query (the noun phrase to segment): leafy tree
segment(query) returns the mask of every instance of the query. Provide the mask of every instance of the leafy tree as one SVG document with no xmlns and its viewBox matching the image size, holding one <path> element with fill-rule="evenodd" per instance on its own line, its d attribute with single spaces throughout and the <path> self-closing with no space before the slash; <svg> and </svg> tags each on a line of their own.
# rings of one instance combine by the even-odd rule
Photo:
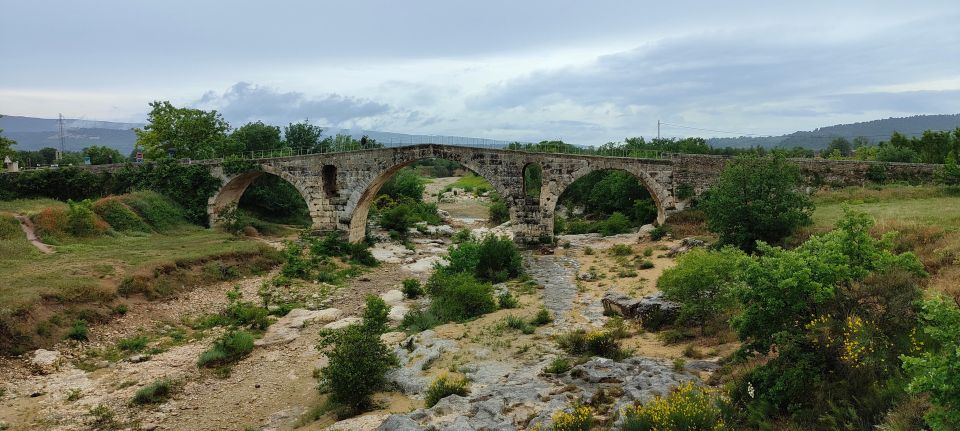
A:
<svg viewBox="0 0 960 431">
<path fill-rule="evenodd" d="M 2 136 L 0 136 L 0 159 L 7 156 L 12 156 L 16 153 L 12 148 L 13 145 L 16 145 L 16 141 Z M 2 135 L 3 129 L 0 129 L 0 135 Z M 0 118 L 2 118 L 1 114 Z"/>
<path fill-rule="evenodd" d="M 941 431 L 960 429 L 960 308 L 942 297 L 938 297 L 923 302 L 922 322 L 923 332 L 930 339 L 930 344 L 924 351 L 902 357 L 904 369 L 913 377 L 907 389 L 913 393 L 929 393 L 935 408 L 924 417 L 933 430 Z"/>
<path fill-rule="evenodd" d="M 735 292 L 739 282 L 738 278 L 748 263 L 748 257 L 736 248 L 729 247 L 716 251 L 696 249 L 680 256 L 675 267 L 665 270 L 656 283 L 667 299 L 679 302 L 681 306 L 679 317 L 680 322 L 697 324 L 703 333 L 707 324 L 724 318 L 735 303 Z"/>
<path fill-rule="evenodd" d="M 171 153 L 176 158 L 188 157 L 193 158 L 211 157 L 235 152 L 237 148 L 230 144 L 227 133 L 231 127 L 217 111 L 205 111 L 197 109 L 175 107 L 167 101 L 156 101 L 149 104 L 152 108 L 148 116 L 148 124 L 142 129 L 134 129 L 137 139 L 137 146 L 144 149 L 147 157 L 154 159 L 169 157 Z"/>
<path fill-rule="evenodd" d="M 707 217 L 707 228 L 719 235 L 720 244 L 733 245 L 747 251 L 755 250 L 757 240 L 775 242 L 787 236 L 798 227 L 809 223 L 813 207 L 810 198 L 800 190 L 800 168 L 781 157 L 762 157 L 740 156 L 724 169 L 717 183 L 706 196 L 701 205 Z"/>
<path fill-rule="evenodd" d="M 947 185 L 960 185 L 960 167 L 958 164 L 955 153 L 952 151 L 945 157 L 944 165 L 937 173 L 938 180 Z"/>
<path fill-rule="evenodd" d="M 406 197 L 415 201 L 421 201 L 425 187 L 424 180 L 413 170 L 408 168 L 404 168 L 399 171 L 381 187 L 380 194 L 387 195 L 396 200 Z"/>
<path fill-rule="evenodd" d="M 265 124 L 261 121 L 248 123 L 238 128 L 231 133 L 230 137 L 239 147 L 243 151 L 256 151 L 277 149 L 283 147 L 283 144 L 279 127 Z"/>
<path fill-rule="evenodd" d="M 833 139 L 824 152 L 829 153 L 836 151 L 843 157 L 847 157 L 851 155 L 853 151 L 853 147 L 851 143 L 846 139 L 842 137 L 837 138 Z"/>
<path fill-rule="evenodd" d="M 881 144 L 878 148 L 876 156 L 876 160 L 886 162 L 905 162 L 909 163 L 918 162 L 920 159 L 918 154 L 911 148 L 897 146 L 890 144 Z"/>
<path fill-rule="evenodd" d="M 285 145 L 292 148 L 309 148 L 319 152 L 320 148 L 321 138 L 323 131 L 321 127 L 312 124 L 306 121 L 295 123 L 291 123 L 284 128 L 284 137 Z"/>
<path fill-rule="evenodd" d="M 83 154 L 91 159 L 91 164 L 95 165 L 117 163 L 121 163 L 127 160 L 118 150 L 108 147 L 95 145 L 83 149 Z"/>
</svg>

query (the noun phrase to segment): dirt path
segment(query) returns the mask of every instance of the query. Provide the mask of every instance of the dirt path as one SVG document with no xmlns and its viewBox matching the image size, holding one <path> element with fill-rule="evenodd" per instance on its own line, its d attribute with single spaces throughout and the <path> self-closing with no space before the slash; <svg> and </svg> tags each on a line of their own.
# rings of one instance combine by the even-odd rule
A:
<svg viewBox="0 0 960 431">
<path fill-rule="evenodd" d="M 17 214 L 15 217 L 20 223 L 21 228 L 25 234 L 28 241 L 45 254 L 54 254 L 52 247 L 42 242 L 36 235 L 34 227 L 29 218 L 25 216 Z"/>
</svg>

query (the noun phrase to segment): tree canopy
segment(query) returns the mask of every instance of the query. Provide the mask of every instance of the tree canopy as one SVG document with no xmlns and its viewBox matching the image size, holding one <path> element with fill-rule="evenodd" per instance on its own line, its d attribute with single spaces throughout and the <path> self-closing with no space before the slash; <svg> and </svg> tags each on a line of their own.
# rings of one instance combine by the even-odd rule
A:
<svg viewBox="0 0 960 431">
<path fill-rule="evenodd" d="M 801 176 L 799 167 L 780 156 L 767 157 L 741 156 L 727 166 L 722 172 L 716 185 L 709 190 L 701 205 L 707 217 L 707 228 L 717 234 L 721 244 L 736 246 L 747 251 L 755 250 L 757 241 L 776 242 L 793 232 L 797 227 L 810 223 L 813 206 L 809 197 L 800 190 Z"/>
<path fill-rule="evenodd" d="M 238 128 L 231 133 L 230 137 L 241 151 L 252 151 L 271 150 L 280 148 L 284 146 L 281 138 L 280 127 L 268 125 L 260 121 L 248 123 Z"/>
<path fill-rule="evenodd" d="M 155 101 L 149 104 L 152 108 L 148 116 L 148 124 L 142 129 L 134 129 L 137 139 L 137 146 L 144 149 L 146 156 L 153 159 L 171 157 L 180 158 L 184 157 L 197 158 L 210 157 L 227 154 L 237 149 L 231 146 L 227 134 L 231 127 L 217 111 L 207 111 L 189 108 L 177 108 L 167 101 Z"/>
</svg>

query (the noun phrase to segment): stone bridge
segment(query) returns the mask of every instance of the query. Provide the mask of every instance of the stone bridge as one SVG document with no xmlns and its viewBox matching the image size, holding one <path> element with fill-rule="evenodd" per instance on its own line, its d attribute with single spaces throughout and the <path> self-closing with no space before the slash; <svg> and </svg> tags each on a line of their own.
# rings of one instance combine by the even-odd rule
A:
<svg viewBox="0 0 960 431">
<path fill-rule="evenodd" d="M 359 241 L 365 237 L 369 209 L 380 187 L 398 170 L 419 160 L 439 158 L 457 162 L 489 181 L 508 205 L 514 233 L 519 241 L 532 241 L 552 236 L 557 201 L 566 188 L 579 178 L 593 171 L 609 169 L 623 170 L 636 176 L 647 189 L 658 209 L 657 222 L 662 223 L 673 213 L 683 209 L 688 202 L 676 198 L 679 188 L 689 188 L 695 196 L 710 186 L 729 159 L 725 157 L 673 154 L 660 159 L 649 159 L 532 152 L 433 144 L 407 146 L 254 160 L 254 168 L 247 172 L 231 173 L 218 161 L 202 162 L 211 165 L 213 174 L 223 180 L 223 186 L 209 201 L 208 210 L 212 226 L 222 209 L 238 202 L 247 187 L 260 175 L 275 175 L 289 182 L 300 192 L 308 206 L 314 229 L 347 231 L 350 241 Z M 870 162 L 799 159 L 797 161 L 810 182 L 834 185 L 863 184 L 871 165 L 882 165 L 888 179 L 922 181 L 932 178 L 935 166 L 915 164 L 879 164 Z M 543 170 L 540 197 L 527 196 L 523 172 L 532 165 L 539 166 Z"/>
</svg>

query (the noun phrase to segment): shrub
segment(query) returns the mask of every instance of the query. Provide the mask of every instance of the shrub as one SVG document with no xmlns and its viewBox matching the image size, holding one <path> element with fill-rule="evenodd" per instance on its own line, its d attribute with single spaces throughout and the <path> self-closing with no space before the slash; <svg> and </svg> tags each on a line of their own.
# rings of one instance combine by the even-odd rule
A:
<svg viewBox="0 0 960 431">
<path fill-rule="evenodd" d="M 513 241 L 505 237 L 500 237 L 493 235 L 488 235 L 480 242 L 475 273 L 478 278 L 496 283 L 518 276 L 523 273 L 522 260 L 519 251 Z"/>
<path fill-rule="evenodd" d="M 624 431 L 684 430 L 720 431 L 728 429 L 722 417 L 722 413 L 714 397 L 705 390 L 697 387 L 691 382 L 687 382 L 673 389 L 669 395 L 665 398 L 658 396 L 653 400 L 644 405 L 624 408 L 621 413 L 624 419 L 622 429 Z"/>
<path fill-rule="evenodd" d="M 469 393 L 468 386 L 468 382 L 466 378 L 452 379 L 445 375 L 441 375 L 434 380 L 426 392 L 425 401 L 426 408 L 429 408 L 435 405 L 442 399 L 451 395 L 465 396 Z"/>
<path fill-rule="evenodd" d="M 84 320 L 76 320 L 71 327 L 67 333 L 66 338 L 78 341 L 87 341 L 88 339 L 89 330 L 87 324 Z"/>
<path fill-rule="evenodd" d="M 412 217 L 410 207 L 406 205 L 400 205 L 398 204 L 379 211 L 379 223 L 382 228 L 395 234 L 402 238 L 406 238 L 410 228 L 414 226 L 415 221 Z"/>
<path fill-rule="evenodd" d="M 502 293 L 498 296 L 498 304 L 500 309 L 507 309 L 518 308 L 519 304 L 518 300 L 507 291 Z"/>
<path fill-rule="evenodd" d="M 366 242 L 349 243 L 348 252 L 349 258 L 352 262 L 369 267 L 376 267 L 379 263 L 369 250 L 369 246 Z"/>
<path fill-rule="evenodd" d="M 531 319 L 531 324 L 538 326 L 541 326 L 552 322 L 553 319 L 549 312 L 545 307 L 541 307 L 535 316 Z"/>
<path fill-rule="evenodd" d="M 198 361 L 198 367 L 215 367 L 229 364 L 237 361 L 248 355 L 254 349 L 254 340 L 252 335 L 244 331 L 230 331 L 218 339 L 210 349 L 202 353 Z"/>
<path fill-rule="evenodd" d="M 593 410 L 590 406 L 575 406 L 571 412 L 558 411 L 552 417 L 552 422 L 551 431 L 590 431 L 594 423 Z"/>
<path fill-rule="evenodd" d="M 650 238 L 654 241 L 658 241 L 665 237 L 668 232 L 665 226 L 656 226 L 650 233 Z"/>
<path fill-rule="evenodd" d="M 638 267 L 641 269 L 650 269 L 654 267 L 655 266 L 653 262 L 649 260 L 645 259 L 643 260 L 642 260 L 638 263 Z"/>
<path fill-rule="evenodd" d="M 502 224 L 509 220 L 509 210 L 506 204 L 501 198 L 498 197 L 492 200 L 491 204 L 488 210 L 488 215 L 490 223 L 497 225 Z"/>
<path fill-rule="evenodd" d="M 178 387 L 178 385 L 175 381 L 168 379 L 160 379 L 138 390 L 131 402 L 138 405 L 151 404 L 159 404 L 165 402 L 171 397 Z"/>
<path fill-rule="evenodd" d="M 184 209 L 168 197 L 152 191 L 141 191 L 121 196 L 121 198 L 125 204 L 134 209 L 142 218 L 145 221 L 156 229 L 162 231 L 184 223 Z M 205 207 L 204 205 L 203 217 L 205 221 L 207 216 Z"/>
<path fill-rule="evenodd" d="M 722 319 L 730 314 L 730 310 L 735 304 L 734 292 L 742 272 L 748 264 L 749 258 L 737 249 L 728 247 L 718 251 L 710 251 L 695 249 L 680 256 L 675 267 L 665 270 L 657 282 L 657 287 L 663 292 L 666 299 L 680 303 L 679 322 L 697 324 L 703 332 L 708 323 Z"/>
<path fill-rule="evenodd" d="M 232 290 L 227 293 L 228 299 L 228 305 L 223 314 L 223 316 L 229 324 L 240 326 L 248 326 L 252 329 L 263 330 L 270 326 L 269 313 L 267 309 L 250 302 L 242 300 L 242 294 L 237 285 Z"/>
<path fill-rule="evenodd" d="M 493 295 L 493 287 L 488 283 L 480 282 L 471 275 L 466 273 L 445 274 L 437 271 L 428 282 L 427 289 L 433 300 L 430 311 L 442 321 L 464 321 L 494 311 L 497 307 Z"/>
<path fill-rule="evenodd" d="M 401 325 L 407 332 L 416 333 L 431 329 L 443 323 L 429 310 L 414 310 L 407 313 L 402 320 Z"/>
<path fill-rule="evenodd" d="M 632 250 L 629 245 L 623 244 L 616 244 L 611 247 L 607 252 L 612 256 L 628 256 L 633 254 Z"/>
<path fill-rule="evenodd" d="M 369 333 L 379 335 L 385 332 L 388 326 L 388 316 L 391 307 L 385 303 L 383 299 L 374 295 L 368 295 L 366 298 L 366 304 L 363 315 L 363 320 L 364 330 Z"/>
<path fill-rule="evenodd" d="M 405 297 L 409 299 L 416 299 L 424 293 L 419 280 L 411 278 L 409 278 L 402 281 L 402 291 Z"/>
<path fill-rule="evenodd" d="M 546 367 L 544 368 L 544 372 L 550 374 L 562 374 L 570 370 L 572 366 L 568 359 L 561 357 L 557 357 Z"/>
<path fill-rule="evenodd" d="M 941 297 L 924 301 L 922 317 L 924 335 L 929 337 L 931 345 L 925 351 L 912 355 L 903 357 L 903 367 L 913 377 L 907 388 L 911 393 L 928 393 L 934 408 L 924 417 L 933 430 L 960 429 L 960 307 Z"/>
<path fill-rule="evenodd" d="M 112 196 L 96 201 L 93 205 L 93 210 L 99 216 L 115 230 L 127 232 L 127 231 L 146 232 L 152 231 L 150 226 L 118 197 Z"/>
<path fill-rule="evenodd" d="M 117 347 L 124 351 L 133 352 L 139 352 L 144 350 L 149 342 L 149 338 L 141 335 L 122 339 L 117 342 Z"/>
<path fill-rule="evenodd" d="M 629 232 L 631 228 L 631 224 L 630 219 L 620 212 L 614 212 L 605 220 L 599 223 L 598 230 L 604 236 L 614 235 Z"/>
<path fill-rule="evenodd" d="M 87 414 L 91 418 L 86 422 L 92 429 L 99 430 L 116 430 L 121 428 L 123 426 L 115 419 L 115 413 L 107 406 L 102 404 L 91 408 Z"/>
<path fill-rule="evenodd" d="M 66 216 L 66 223 L 65 230 L 71 235 L 80 237 L 91 236 L 101 234 L 106 231 L 107 227 L 102 220 L 98 219 L 93 210 L 93 203 L 88 199 L 77 202 L 77 201 L 68 200 L 68 208 Z"/>
<path fill-rule="evenodd" d="M 288 242 L 284 251 L 285 262 L 281 268 L 281 274 L 287 277 L 305 279 L 310 277 L 313 269 L 313 265 L 309 261 L 303 254 L 301 247 L 293 241 Z"/>
<path fill-rule="evenodd" d="M 373 393 L 385 387 L 387 383 L 386 372 L 397 366 L 397 359 L 379 338 L 379 334 L 368 329 L 377 325 L 366 320 L 362 323 L 349 326 L 322 340 L 319 347 L 326 348 L 333 344 L 333 348 L 327 354 L 329 361 L 327 366 L 321 370 L 322 387 L 331 393 L 330 400 L 345 407 L 353 414 L 371 406 L 371 397 Z"/>
<path fill-rule="evenodd" d="M 626 356 L 626 352 L 622 351 L 614 334 L 608 331 L 592 331 L 586 335 L 586 344 L 587 350 L 590 354 L 617 360 Z"/>
<path fill-rule="evenodd" d="M 643 256 L 646 257 L 651 257 L 654 251 L 652 247 L 645 247 L 643 251 Z"/>
<path fill-rule="evenodd" d="M 588 352 L 587 343 L 587 334 L 585 330 L 581 329 L 577 329 L 563 334 L 556 335 L 556 341 L 559 347 L 564 350 L 573 355 L 582 355 Z"/>
<path fill-rule="evenodd" d="M 763 158 L 742 156 L 738 158 L 723 170 L 718 181 L 700 204 L 707 217 L 707 228 L 718 235 L 720 244 L 735 246 L 747 251 L 755 250 L 757 240 L 773 243 L 791 234 L 796 228 L 810 223 L 813 206 L 808 196 L 800 190 L 801 176 L 799 167 L 781 156 Z"/>
<path fill-rule="evenodd" d="M 506 318 L 506 326 L 509 328 L 521 331 L 524 334 L 531 334 L 535 332 L 535 328 L 529 323 L 521 318 L 511 315 Z"/>
</svg>

